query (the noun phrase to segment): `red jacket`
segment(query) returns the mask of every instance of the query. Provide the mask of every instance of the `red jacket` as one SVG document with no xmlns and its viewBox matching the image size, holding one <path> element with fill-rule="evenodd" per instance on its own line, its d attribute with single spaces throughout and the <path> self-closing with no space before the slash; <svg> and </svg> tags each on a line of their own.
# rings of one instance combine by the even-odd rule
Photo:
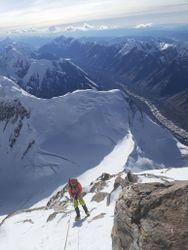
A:
<svg viewBox="0 0 188 250">
<path fill-rule="evenodd" d="M 70 179 L 68 183 L 68 190 L 70 197 L 74 198 L 78 198 L 82 191 L 82 187 L 81 184 L 76 180 L 78 179 Z"/>
</svg>

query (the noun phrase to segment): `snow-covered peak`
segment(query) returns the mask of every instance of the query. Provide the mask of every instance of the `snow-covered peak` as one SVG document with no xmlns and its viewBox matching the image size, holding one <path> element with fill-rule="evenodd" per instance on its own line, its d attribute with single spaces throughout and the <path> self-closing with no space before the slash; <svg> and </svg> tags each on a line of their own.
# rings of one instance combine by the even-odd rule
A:
<svg viewBox="0 0 188 250">
<path fill-rule="evenodd" d="M 78 40 L 71 37 L 68 38 L 64 36 L 59 36 L 61 37 L 58 37 L 52 41 L 52 44 L 54 44 L 58 46 L 59 47 L 67 47 L 71 46 L 71 44 L 75 41 L 76 41 Z"/>
<path fill-rule="evenodd" d="M 31 58 L 14 46 L 12 44 L 6 48 L 6 50 L 0 58 L 0 74 L 7 76 L 12 79 L 16 81 L 23 89 L 36 96 L 39 97 L 49 98 L 62 95 L 68 92 L 71 92 L 78 89 L 86 89 L 97 88 L 97 85 L 90 79 L 86 72 L 81 69 L 80 67 L 68 60 L 62 58 L 59 60 L 35 59 Z"/>
<path fill-rule="evenodd" d="M 39 60 L 32 59 L 30 65 L 30 66 L 26 74 L 23 78 L 23 83 L 27 85 L 31 78 L 35 78 L 38 79 L 39 83 L 39 89 L 41 86 L 41 84 L 44 78 L 44 77 L 48 70 L 52 70 L 53 66 L 51 61 L 43 59 Z"/>
<path fill-rule="evenodd" d="M 68 176 L 78 176 L 92 168 L 97 175 L 104 170 L 111 173 L 111 169 L 117 168 L 119 172 L 125 168 L 139 170 L 175 166 L 183 166 L 184 164 L 180 149 L 175 139 L 165 130 L 150 120 L 147 116 L 142 114 L 136 109 L 130 108 L 127 98 L 121 91 L 117 90 L 99 92 L 95 90 L 81 90 L 58 97 L 46 100 L 34 97 L 23 92 L 18 86 L 8 79 L 4 77 L 0 79 L 1 84 L 0 123 L 1 144 L 0 148 L 1 169 L 2 173 L 0 179 L 1 185 L 5 188 L 8 182 L 2 181 L 8 178 L 10 186 L 14 186 L 19 181 L 20 188 L 14 190 L 14 196 L 19 197 L 16 201 L 11 198 L 12 190 L 7 191 L 7 199 L 3 201 L 4 210 L 9 209 L 21 204 L 28 195 L 33 197 L 27 205 L 30 205 L 40 199 L 34 194 L 43 187 L 46 192 L 39 194 L 41 199 L 67 180 Z M 11 171 L 16 172 L 13 176 Z M 10 163 L 14 161 L 14 166 Z"/>
<path fill-rule="evenodd" d="M 120 53 L 123 57 L 124 56 L 128 54 L 133 50 L 136 50 L 140 52 L 140 51 L 146 54 L 151 54 L 157 51 L 158 50 L 158 46 L 159 42 L 154 40 L 155 39 L 147 40 L 148 41 L 144 40 L 130 39 L 126 39 L 122 41 L 121 40 L 118 44 L 117 42 L 118 48 L 120 45 L 119 55 Z"/>
<path fill-rule="evenodd" d="M 172 48 L 176 46 L 173 44 L 168 43 L 164 42 L 161 42 L 160 45 L 160 50 L 163 51 L 169 49 L 167 48 Z"/>
<path fill-rule="evenodd" d="M 123 56 L 127 55 L 129 53 L 134 49 L 138 49 L 138 50 L 142 49 L 141 44 L 136 41 L 137 40 L 132 39 L 128 39 L 124 42 L 123 42 L 119 51 L 119 53 Z"/>
<path fill-rule="evenodd" d="M 22 76 L 29 66 L 30 62 L 30 59 L 25 55 L 21 52 L 15 47 L 11 45 L 7 47 L 6 50 L 0 58 L 0 72 L 3 73 L 12 77 Z"/>
<path fill-rule="evenodd" d="M 22 96 L 32 96 L 29 94 L 16 84 L 15 82 L 8 78 L 4 76 L 0 76 L 0 99 L 1 101 L 4 100 L 4 102 L 7 98 L 8 100 L 18 98 L 22 98 Z"/>
<path fill-rule="evenodd" d="M 183 42 L 177 42 L 176 47 L 177 45 L 177 49 L 179 53 L 180 58 L 181 57 L 188 57 L 188 43 L 187 42 L 181 43 Z"/>
<path fill-rule="evenodd" d="M 123 176 L 122 172 L 125 168 L 137 171 L 160 168 L 182 167 L 187 165 L 188 148 L 182 145 L 167 131 L 154 122 L 146 115 L 140 112 L 132 103 L 130 107 L 128 97 L 118 90 L 105 91 L 89 90 L 80 90 L 47 100 L 34 97 L 25 93 L 12 81 L 4 77 L 0 77 L 0 173 L 0 194 L 2 201 L 0 207 L 1 215 L 17 210 L 18 212 L 4 220 L 1 224 L 2 233 L 0 234 L 1 250 L 13 250 L 16 243 L 18 248 L 23 249 L 27 243 L 29 249 L 59 249 L 66 240 L 66 233 L 62 235 L 62 230 L 66 232 L 69 221 L 71 226 L 68 242 L 70 249 L 76 249 L 78 242 L 83 249 L 100 249 L 101 243 L 106 245 L 106 250 L 112 248 L 110 239 L 115 202 L 122 189 L 114 190 L 115 177 L 119 173 Z M 79 236 L 77 228 L 74 223 L 74 211 L 69 201 L 64 208 L 56 206 L 49 208 L 46 204 L 53 197 L 59 197 L 57 192 L 61 191 L 70 176 L 78 177 L 87 192 L 85 199 L 91 211 L 91 217 L 80 227 Z M 112 175 L 102 188 L 102 192 L 110 198 L 108 207 L 106 197 L 99 203 L 91 201 L 96 193 L 90 192 L 90 181 L 96 183 L 95 179 L 105 171 Z M 91 233 L 86 242 L 84 235 L 89 229 Z M 98 241 L 93 241 L 93 234 L 97 232 Z M 58 206 L 68 199 L 64 195 Z M 140 174 L 140 182 L 148 178 Z M 168 172 L 167 177 L 172 178 L 172 173 Z M 155 182 L 160 178 L 152 177 Z M 32 209 L 23 211 L 23 207 Z M 7 238 L 11 237 L 10 242 Z"/>
<path fill-rule="evenodd" d="M 132 39 L 125 39 L 125 40 L 118 42 L 117 41 L 117 46 L 120 47 L 119 54 L 121 54 L 123 56 L 127 55 L 129 53 L 134 49 L 138 51 L 141 51 L 146 54 L 161 53 L 167 50 L 173 49 L 177 51 L 178 55 L 185 53 L 187 46 L 187 45 L 182 46 L 182 44 L 180 45 L 179 46 L 178 42 L 173 41 L 169 42 L 155 39 L 142 40 Z"/>
</svg>

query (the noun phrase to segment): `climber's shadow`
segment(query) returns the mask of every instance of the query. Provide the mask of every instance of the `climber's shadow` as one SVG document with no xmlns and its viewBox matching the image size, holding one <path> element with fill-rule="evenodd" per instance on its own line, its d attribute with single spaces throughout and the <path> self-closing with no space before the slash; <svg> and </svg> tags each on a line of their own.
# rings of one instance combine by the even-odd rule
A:
<svg viewBox="0 0 188 250">
<path fill-rule="evenodd" d="M 76 221 L 74 222 L 72 227 L 74 228 L 75 227 L 81 227 L 83 223 L 87 218 L 86 216 L 85 218 L 83 218 L 78 221 Z"/>
</svg>

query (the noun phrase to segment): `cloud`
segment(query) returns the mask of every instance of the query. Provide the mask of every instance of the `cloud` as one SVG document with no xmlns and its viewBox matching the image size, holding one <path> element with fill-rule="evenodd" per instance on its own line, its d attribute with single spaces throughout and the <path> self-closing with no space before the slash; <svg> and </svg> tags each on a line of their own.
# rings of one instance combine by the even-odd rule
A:
<svg viewBox="0 0 188 250">
<path fill-rule="evenodd" d="M 104 30 L 109 29 L 109 27 L 105 25 L 96 26 L 85 23 L 83 24 L 78 26 L 72 25 L 68 25 L 70 26 L 65 27 L 64 31 L 67 32 L 77 32 L 81 31 L 85 32 L 83 31 L 96 30 Z"/>
<path fill-rule="evenodd" d="M 41 28 L 27 28 L 13 29 L 8 32 L 10 34 L 29 34 L 27 35 L 34 33 L 51 33 L 55 34 L 63 32 L 83 32 L 93 30 L 104 30 L 108 29 L 108 26 L 104 25 L 95 26 L 87 23 L 82 23 L 84 24 L 77 25 L 59 26 L 52 26 Z"/>
<path fill-rule="evenodd" d="M 153 25 L 153 23 L 147 23 L 143 24 L 139 24 L 134 27 L 137 29 L 151 28 Z"/>
<path fill-rule="evenodd" d="M 103 25 L 125 27 L 145 28 L 149 28 L 148 24 L 152 22 L 156 24 L 187 23 L 187 19 L 188 5 L 187 0 L 160 0 L 156 1 L 146 0 L 115 0 L 68 0 L 19 0 L 0 0 L 0 32 L 8 33 L 7 31 L 15 29 L 26 29 L 29 27 L 33 27 L 37 29 L 46 29 L 46 32 L 56 33 L 60 31 L 60 27 L 67 26 L 67 31 L 72 30 L 83 31 L 95 29 L 108 29 Z M 87 26 L 87 23 L 91 23 L 97 27 L 91 27 Z M 86 25 L 80 25 L 80 23 L 86 23 Z"/>
<path fill-rule="evenodd" d="M 82 31 L 86 31 L 94 29 L 95 27 L 86 23 L 84 23 L 84 24 L 80 26 L 76 26 L 70 25 L 64 28 L 66 29 L 63 31 L 68 32 L 73 32 Z"/>
<path fill-rule="evenodd" d="M 37 30 L 32 28 L 28 28 L 26 29 L 17 29 L 11 30 L 10 29 L 9 34 L 21 34 L 32 33 L 36 33 L 37 31 Z"/>
</svg>

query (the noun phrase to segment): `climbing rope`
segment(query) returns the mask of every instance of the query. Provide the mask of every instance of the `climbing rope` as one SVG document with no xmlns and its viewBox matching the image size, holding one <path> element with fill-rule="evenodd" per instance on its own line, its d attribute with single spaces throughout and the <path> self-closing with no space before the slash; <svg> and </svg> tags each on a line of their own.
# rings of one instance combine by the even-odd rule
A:
<svg viewBox="0 0 188 250">
<path fill-rule="evenodd" d="M 70 225 L 71 218 L 71 214 L 70 214 L 68 222 L 68 226 L 66 234 L 66 237 L 64 246 L 64 250 L 66 250 L 68 237 Z"/>
<path fill-rule="evenodd" d="M 79 227 L 77 230 L 77 235 L 78 237 L 77 242 L 77 246 L 78 250 L 79 250 Z"/>
</svg>

